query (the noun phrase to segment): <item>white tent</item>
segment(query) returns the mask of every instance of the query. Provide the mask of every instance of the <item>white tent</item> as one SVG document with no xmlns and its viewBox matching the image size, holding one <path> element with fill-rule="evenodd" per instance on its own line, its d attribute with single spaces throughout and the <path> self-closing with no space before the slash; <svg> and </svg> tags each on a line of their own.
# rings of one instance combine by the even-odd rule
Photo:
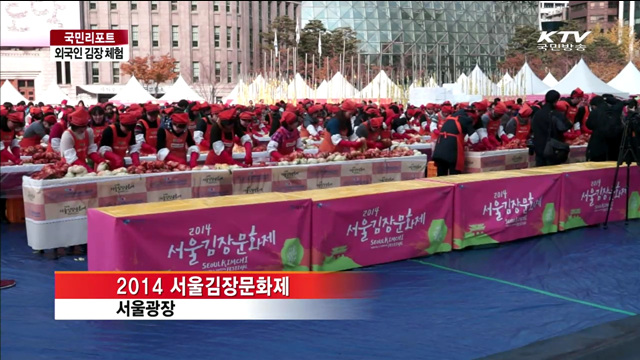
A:
<svg viewBox="0 0 640 360">
<path fill-rule="evenodd" d="M 156 100 L 155 98 L 146 91 L 134 76 L 132 76 L 125 86 L 113 97 L 108 100 L 124 104 L 143 103 Z"/>
<path fill-rule="evenodd" d="M 513 88 L 514 93 L 511 95 L 530 95 L 543 93 L 544 94 L 549 90 L 549 86 L 548 86 L 537 76 L 526 62 L 523 66 L 514 77 Z"/>
<path fill-rule="evenodd" d="M 198 101 L 203 101 L 204 99 L 199 95 L 189 86 L 181 75 L 180 75 L 176 81 L 160 99 L 161 100 L 166 101 L 170 103 L 177 102 L 181 100 Z"/>
<path fill-rule="evenodd" d="M 358 92 L 356 88 L 346 79 L 343 76 L 340 72 L 337 72 L 328 83 L 329 92 L 329 96 L 332 100 L 336 100 L 351 99 L 358 97 Z"/>
<path fill-rule="evenodd" d="M 291 101 L 294 99 L 299 100 L 312 97 L 313 91 L 298 72 L 290 83 L 288 87 L 288 97 Z"/>
<path fill-rule="evenodd" d="M 543 80 L 543 84 L 544 82 L 547 86 L 552 87 L 558 84 L 558 82 L 556 78 L 549 72 L 545 77 Z"/>
<path fill-rule="evenodd" d="M 567 75 L 555 86 L 551 88 L 563 95 L 569 95 L 574 89 L 579 88 L 586 93 L 594 93 L 599 95 L 604 94 L 611 94 L 617 96 L 621 96 L 625 97 L 629 95 L 628 92 L 620 91 L 605 83 L 594 74 L 591 71 L 582 58 L 579 63 L 575 65 Z M 547 91 L 541 91 L 536 94 L 545 94 Z"/>
<path fill-rule="evenodd" d="M 608 83 L 608 85 L 618 90 L 629 93 L 633 95 L 640 94 L 640 72 L 635 66 L 632 62 L 629 62 L 621 72 L 613 79 Z"/>
<path fill-rule="evenodd" d="M 245 93 L 247 89 L 247 88 L 242 80 L 240 80 L 232 90 L 226 97 L 222 99 L 223 103 L 237 103 L 244 102 L 247 94 Z M 247 102 L 248 104 L 248 100 L 246 100 Z"/>
<path fill-rule="evenodd" d="M 513 95 L 514 89 L 514 84 L 513 79 L 508 72 L 507 72 L 497 84 L 496 84 L 498 91 L 497 95 L 503 95 L 501 96 L 509 95 Z"/>
<path fill-rule="evenodd" d="M 29 100 L 24 97 L 19 91 L 15 89 L 9 81 L 5 81 L 0 90 L 0 103 L 8 102 L 14 104 L 14 105 L 22 101 L 28 104 Z"/>
<path fill-rule="evenodd" d="M 468 87 L 466 88 L 467 94 L 476 95 L 493 95 L 497 93 L 497 88 L 495 84 L 485 75 L 477 64 L 471 73 L 468 78 Z"/>
<path fill-rule="evenodd" d="M 320 84 L 315 91 L 315 98 L 318 99 L 328 99 L 329 95 L 328 93 L 329 89 L 328 81 L 324 80 L 320 83 Z"/>
<path fill-rule="evenodd" d="M 41 102 L 45 104 L 56 105 L 60 104 L 64 100 L 70 101 L 69 98 L 55 82 L 52 82 L 45 92 L 37 95 L 36 101 Z"/>
<path fill-rule="evenodd" d="M 361 98 L 366 99 L 389 99 L 393 97 L 400 92 L 400 88 L 390 79 L 383 69 L 368 85 L 364 87 L 360 93 Z"/>
</svg>

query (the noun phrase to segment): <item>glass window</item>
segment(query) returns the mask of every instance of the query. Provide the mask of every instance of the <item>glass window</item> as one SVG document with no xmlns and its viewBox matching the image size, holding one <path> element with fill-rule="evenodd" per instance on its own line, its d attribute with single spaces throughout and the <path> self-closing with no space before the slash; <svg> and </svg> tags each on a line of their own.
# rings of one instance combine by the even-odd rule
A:
<svg viewBox="0 0 640 360">
<path fill-rule="evenodd" d="M 232 12 L 231 11 L 230 1 L 225 1 L 226 12 L 228 13 Z"/>
<path fill-rule="evenodd" d="M 154 47 L 158 47 L 159 45 L 159 26 L 157 25 L 153 25 L 152 28 L 152 46 Z"/>
<path fill-rule="evenodd" d="M 175 61 L 174 64 L 174 72 L 175 72 L 179 74 L 181 70 L 180 65 L 180 61 Z"/>
<path fill-rule="evenodd" d="M 235 4 L 236 2 L 236 13 L 239 14 L 240 14 L 240 1 L 236 1 Z"/>
<path fill-rule="evenodd" d="M 589 2 L 589 5 L 591 9 L 594 9 L 596 5 L 596 2 Z"/>
<path fill-rule="evenodd" d="M 226 45 L 227 49 L 231 49 L 232 34 L 231 33 L 231 27 L 227 27 L 226 40 Z"/>
<path fill-rule="evenodd" d="M 177 1 L 171 1 L 171 11 L 177 11 L 178 6 Z"/>
<path fill-rule="evenodd" d="M 117 25 L 111 25 L 111 29 L 113 30 L 117 30 L 119 26 Z"/>
<path fill-rule="evenodd" d="M 241 74 L 242 63 L 240 61 L 237 66 L 237 72 L 239 78 Z"/>
<path fill-rule="evenodd" d="M 191 1 L 191 11 L 197 11 L 197 1 Z"/>
<path fill-rule="evenodd" d="M 110 10 L 117 10 L 117 2 L 113 1 L 110 1 Z"/>
<path fill-rule="evenodd" d="M 96 1 L 90 1 L 89 4 L 89 9 L 92 10 L 96 10 L 97 8 L 97 6 Z"/>
<path fill-rule="evenodd" d="M 138 26 L 136 25 L 132 25 L 131 30 L 132 41 L 132 45 L 133 47 L 137 47 L 138 45 Z"/>
<path fill-rule="evenodd" d="M 90 24 L 90 29 L 92 30 L 96 30 L 98 29 L 97 25 L 93 24 L 91 26 Z"/>
<path fill-rule="evenodd" d="M 93 62 L 91 63 L 92 73 L 92 83 L 99 83 L 100 79 L 99 78 L 99 63 L 97 62 Z"/>
<path fill-rule="evenodd" d="M 199 39 L 199 30 L 198 26 L 192 26 L 192 47 L 198 47 Z"/>
<path fill-rule="evenodd" d="M 236 48 L 239 49 L 240 49 L 241 45 L 240 43 L 241 41 L 241 29 L 239 26 L 237 29 L 237 41 Z"/>
<path fill-rule="evenodd" d="M 63 62 L 56 62 L 56 70 L 57 80 L 57 84 L 62 84 L 63 82 L 62 63 Z"/>
<path fill-rule="evenodd" d="M 219 48 L 220 46 L 220 28 L 221 27 L 218 26 L 214 27 L 214 46 L 215 48 Z"/>
<path fill-rule="evenodd" d="M 120 70 L 119 63 L 114 62 L 113 64 L 112 62 L 112 82 L 115 83 L 119 83 L 120 81 Z"/>
<path fill-rule="evenodd" d="M 221 70 L 221 63 L 219 62 L 215 62 L 215 80 L 216 82 L 220 82 L 221 80 L 221 74 L 220 76 Z"/>
<path fill-rule="evenodd" d="M 174 25 L 173 27 L 172 25 L 172 46 L 174 47 L 178 47 L 179 45 L 179 26 Z"/>
<path fill-rule="evenodd" d="M 157 11 L 158 9 L 158 1 L 151 1 L 151 10 L 153 11 Z"/>
<path fill-rule="evenodd" d="M 219 10 L 219 8 L 218 1 L 214 1 L 214 12 L 218 12 Z"/>
<path fill-rule="evenodd" d="M 133 10 L 137 10 L 137 1 L 130 1 L 130 9 Z"/>
<path fill-rule="evenodd" d="M 618 18 L 617 15 L 608 15 L 608 22 L 617 22 Z"/>
<path fill-rule="evenodd" d="M 193 77 L 192 75 L 193 82 L 199 82 L 200 72 L 200 66 L 199 62 L 193 62 L 192 67 Z"/>
<path fill-rule="evenodd" d="M 232 63 L 230 62 L 228 62 L 227 67 L 227 83 L 231 83 L 232 81 Z"/>
</svg>

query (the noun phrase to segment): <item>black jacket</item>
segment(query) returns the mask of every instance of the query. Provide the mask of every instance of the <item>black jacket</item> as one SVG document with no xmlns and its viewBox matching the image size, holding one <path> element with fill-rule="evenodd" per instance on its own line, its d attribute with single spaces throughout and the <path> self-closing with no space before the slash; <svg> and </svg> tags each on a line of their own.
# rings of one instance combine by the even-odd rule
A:
<svg viewBox="0 0 640 360">
<path fill-rule="evenodd" d="M 441 135 L 438 138 L 433 155 L 433 161 L 445 162 L 451 164 L 455 164 L 457 157 L 457 147 L 456 138 L 452 137 L 445 137 Z M 463 132 L 462 137 L 466 135 L 470 136 L 475 132 L 472 119 L 468 116 L 464 110 L 460 110 L 453 114 L 453 116 L 458 116 L 462 132 Z M 458 131 L 454 121 L 446 120 L 442 127 L 441 133 L 445 132 L 453 134 L 458 134 Z"/>
<path fill-rule="evenodd" d="M 563 134 L 571 128 L 572 124 L 568 121 L 564 115 L 556 111 L 553 105 L 549 104 L 545 104 L 541 109 L 536 112 L 532 120 L 533 143 L 536 154 L 542 155 L 543 153 L 550 134 L 552 138 L 561 141 L 564 139 Z M 553 124 L 555 128 L 549 128 Z"/>
<path fill-rule="evenodd" d="M 587 149 L 587 160 L 594 161 L 617 161 L 623 129 L 621 118 L 624 105 L 621 101 L 612 105 L 603 103 L 591 112 L 587 121 L 586 125 L 592 132 Z"/>
</svg>

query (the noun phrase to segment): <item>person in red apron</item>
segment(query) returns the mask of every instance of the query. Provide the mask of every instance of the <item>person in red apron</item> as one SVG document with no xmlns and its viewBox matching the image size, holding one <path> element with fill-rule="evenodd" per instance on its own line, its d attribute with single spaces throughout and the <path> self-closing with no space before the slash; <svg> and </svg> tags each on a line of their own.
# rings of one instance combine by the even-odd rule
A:
<svg viewBox="0 0 640 360">
<path fill-rule="evenodd" d="M 135 140 L 139 145 L 141 154 L 145 155 L 156 154 L 156 149 L 158 132 L 160 128 L 159 114 L 160 110 L 159 106 L 154 104 L 149 104 L 144 107 L 146 114 L 143 118 L 138 120 L 134 130 Z"/>
<path fill-rule="evenodd" d="M 9 113 L 5 111 L 7 113 L 0 116 L 0 163 L 6 163 L 10 162 L 16 165 L 21 165 L 22 163 L 20 156 L 20 146 L 19 142 L 16 138 L 16 133 L 24 127 L 25 120 L 24 119 L 24 112 L 18 111 Z"/>
<path fill-rule="evenodd" d="M 132 160 L 132 164 L 136 166 L 140 165 L 140 160 L 139 156 L 140 146 L 136 141 L 134 134 L 134 130 L 139 118 L 142 114 L 138 112 L 128 112 L 120 115 L 119 119 L 116 123 L 109 126 L 103 133 L 102 139 L 99 145 L 99 152 L 109 163 L 110 168 L 114 170 L 125 166 L 125 158 L 128 152 Z"/>
<path fill-rule="evenodd" d="M 194 133 L 194 142 L 198 145 L 201 152 L 208 152 L 210 149 L 211 130 L 211 126 L 219 120 L 218 115 L 225 109 L 220 105 L 215 104 L 210 106 L 210 116 L 203 116 L 197 125 L 196 131 Z"/>
<path fill-rule="evenodd" d="M 465 163 L 464 150 L 465 136 L 471 136 L 476 132 L 474 131 L 471 118 L 467 117 L 466 110 L 462 109 L 448 117 L 442 126 L 433 154 L 433 159 L 437 167 L 437 176 L 443 176 L 459 174 L 463 172 Z"/>
<path fill-rule="evenodd" d="M 252 142 L 250 136 L 244 133 L 244 131 L 236 120 L 235 122 L 236 110 L 232 108 L 223 111 L 218 114 L 218 121 L 211 124 L 210 149 L 204 165 L 226 164 L 229 165 L 241 165 L 233 159 L 234 137 L 238 136 L 245 149 L 245 164 L 252 165 Z"/>
<path fill-rule="evenodd" d="M 53 152 L 60 153 L 60 144 L 61 138 L 64 133 L 68 128 L 69 116 L 75 111 L 72 107 L 67 107 L 62 109 L 59 115 L 59 121 L 51 127 L 49 135 L 49 141 L 47 149 L 47 152 Z"/>
<path fill-rule="evenodd" d="M 383 149 L 389 147 L 391 144 L 388 138 L 384 142 L 382 137 L 383 131 L 383 122 L 384 122 L 382 117 L 375 117 L 363 123 L 356 129 L 355 133 L 358 138 L 364 138 L 366 142 L 368 148 L 372 148 Z"/>
<path fill-rule="evenodd" d="M 256 126 L 259 122 L 253 111 L 244 111 L 237 115 L 239 119 L 238 124 L 244 134 L 250 136 L 252 144 L 252 146 L 257 146 L 259 143 L 255 136 L 261 134 L 258 132 L 254 133 L 253 131 Z M 240 138 L 236 138 L 236 143 L 241 144 Z"/>
<path fill-rule="evenodd" d="M 348 100 L 342 105 L 342 111 L 339 107 L 327 106 L 327 110 L 331 113 L 335 112 L 335 116 L 326 123 L 323 139 L 319 147 L 319 151 L 331 153 L 336 152 L 349 152 L 353 149 L 359 148 L 365 143 L 365 139 L 359 139 L 355 133 L 351 125 L 351 116 L 355 113 L 356 107 L 352 101 Z"/>
<path fill-rule="evenodd" d="M 190 132 L 186 129 L 190 120 L 188 113 L 173 113 L 167 128 L 159 130 L 158 134 L 156 147 L 158 160 L 163 161 L 174 161 L 186 165 L 188 160 L 190 168 L 196 167 L 199 156 L 199 148 L 195 144 Z"/>
<path fill-rule="evenodd" d="M 90 116 L 87 110 L 83 108 L 79 108 L 69 115 L 70 128 L 65 130 L 60 140 L 60 152 L 63 161 L 71 165 L 79 165 L 84 167 L 90 172 L 94 171 L 87 163 L 87 159 L 91 159 L 94 163 L 96 168 L 100 164 L 106 160 L 99 155 L 97 146 L 95 143 L 92 129 L 88 128 Z"/>
<path fill-rule="evenodd" d="M 511 118 L 507 124 L 505 132 L 507 137 L 506 142 L 504 138 L 502 143 L 507 143 L 513 139 L 517 139 L 523 141 L 525 141 L 529 139 L 531 132 L 531 116 L 533 111 L 529 105 L 524 104 L 516 116 Z"/>
<path fill-rule="evenodd" d="M 581 135 L 581 124 L 585 123 L 588 116 L 585 116 L 586 112 L 583 106 L 579 106 L 585 99 L 585 93 L 579 88 L 574 89 L 569 98 L 563 98 L 559 100 L 567 103 L 567 109 L 565 113 L 566 118 L 573 124 L 573 128 L 564 134 L 565 139 L 573 140 Z"/>
<path fill-rule="evenodd" d="M 94 105 L 89 108 L 89 112 L 91 116 L 90 124 L 89 125 L 93 131 L 96 144 L 100 144 L 103 131 L 110 125 L 105 119 L 105 114 L 104 109 L 98 105 Z"/>
<path fill-rule="evenodd" d="M 447 118 L 453 111 L 453 109 L 449 102 L 445 102 L 441 107 L 440 111 L 436 114 L 437 120 L 436 125 L 436 129 L 435 129 L 431 131 L 433 139 L 437 139 L 441 130 L 442 127 Z"/>
<path fill-rule="evenodd" d="M 300 136 L 303 138 L 315 137 L 319 137 L 322 135 L 322 131 L 321 120 L 324 116 L 324 110 L 322 105 L 313 105 L 308 108 L 305 115 L 303 116 L 304 120 L 300 132 Z"/>
<path fill-rule="evenodd" d="M 498 137 L 504 133 L 504 129 L 502 125 L 502 118 L 507 112 L 506 106 L 503 102 L 499 102 L 488 109 L 490 110 L 488 112 L 481 116 L 482 123 L 487 132 L 487 137 L 482 139 L 482 144 L 489 150 L 494 150 L 499 144 Z"/>
<path fill-rule="evenodd" d="M 52 126 L 56 124 L 57 120 L 51 108 L 43 108 L 46 113 L 43 113 L 43 117 L 32 116 L 33 123 L 25 130 L 23 138 L 20 142 L 20 147 L 23 149 L 30 147 L 48 143 L 50 130 Z"/>
<path fill-rule="evenodd" d="M 267 151 L 270 156 L 272 161 L 280 161 L 282 157 L 290 154 L 296 151 L 302 152 L 304 148 L 298 129 L 297 129 L 300 123 L 299 118 L 295 113 L 289 111 L 285 111 L 282 116 L 281 122 L 281 126 L 273 135 L 267 147 Z"/>
</svg>

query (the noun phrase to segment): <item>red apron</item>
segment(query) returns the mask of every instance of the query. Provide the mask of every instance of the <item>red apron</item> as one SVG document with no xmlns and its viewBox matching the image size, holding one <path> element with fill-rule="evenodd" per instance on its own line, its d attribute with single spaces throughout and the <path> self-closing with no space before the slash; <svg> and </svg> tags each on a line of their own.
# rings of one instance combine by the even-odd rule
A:
<svg viewBox="0 0 640 360">
<path fill-rule="evenodd" d="M 50 153 L 54 153 L 55 151 L 52 146 L 52 138 L 50 135 L 48 145 L 46 152 Z M 65 122 L 63 121 L 64 122 L 59 122 L 53 125 L 52 129 L 51 127 L 50 134 L 52 131 L 54 126 L 60 126 L 63 128 L 63 132 L 67 130 L 67 126 Z"/>
<path fill-rule="evenodd" d="M 34 146 L 40 145 L 42 138 L 37 135 L 34 136 L 29 138 L 22 137 L 24 138 L 20 141 L 20 145 L 21 149 L 25 149 L 29 147 Z"/>
<path fill-rule="evenodd" d="M 103 124 L 98 126 L 99 125 L 93 125 L 92 127 L 94 135 L 94 142 L 98 145 L 99 145 L 102 137 L 102 134 L 107 127 L 110 126 L 105 122 L 107 121 L 103 121 Z"/>
<path fill-rule="evenodd" d="M 421 116 L 418 122 L 418 125 L 420 129 L 419 134 L 423 136 L 431 134 L 430 133 L 430 118 L 424 115 L 423 116 L 426 120 L 426 124 L 427 124 L 426 128 L 427 129 L 423 128 L 422 122 L 422 118 Z"/>
<path fill-rule="evenodd" d="M 277 151 L 282 155 L 288 155 L 294 152 L 296 148 L 297 141 L 300 137 L 300 133 L 295 128 L 293 132 L 289 132 L 282 127 L 275 132 L 279 132 L 282 135 L 281 142 L 279 143 Z"/>
<path fill-rule="evenodd" d="M 210 125 L 208 121 L 205 121 L 206 127 L 203 135 L 203 139 L 199 146 L 200 151 L 201 151 L 205 152 L 210 150 L 210 135 L 211 129 Z"/>
<path fill-rule="evenodd" d="M 11 146 L 12 142 L 15 137 L 15 131 L 11 130 L 12 131 L 4 131 L 0 130 L 0 137 L 2 142 L 3 142 L 6 149 L 11 152 Z"/>
<path fill-rule="evenodd" d="M 187 162 L 187 146 L 186 141 L 188 132 L 184 131 L 182 135 L 178 136 L 172 133 L 165 129 L 166 139 L 166 146 L 170 151 L 170 153 L 178 157 L 185 159 Z"/>
<path fill-rule="evenodd" d="M 227 152 L 231 158 L 233 155 L 233 150 L 235 143 L 234 141 L 235 135 L 234 131 L 232 129 L 229 137 L 225 137 L 225 133 L 221 128 L 221 141 L 223 142 L 224 148 L 223 152 Z M 221 156 L 217 155 L 212 148 L 209 152 L 205 161 L 205 165 L 212 165 L 226 163 Z M 220 124 L 214 123 L 216 124 L 211 126 L 216 126 L 220 127 Z M 206 143 L 208 144 L 210 140 Z"/>
<path fill-rule="evenodd" d="M 326 152 L 330 153 L 337 152 L 350 152 L 350 149 L 339 146 L 333 145 L 332 138 L 331 140 L 332 134 L 328 131 L 324 131 L 323 139 L 319 147 L 319 152 Z M 343 130 L 340 135 L 344 138 L 346 138 L 349 130 Z"/>
<path fill-rule="evenodd" d="M 131 140 L 132 132 L 130 132 L 124 137 L 119 137 L 116 128 L 115 124 L 110 126 L 113 133 L 113 141 L 112 148 L 114 153 L 119 156 L 123 158 L 126 156 L 129 146 Z"/>
<path fill-rule="evenodd" d="M 456 170 L 461 172 L 464 171 L 465 160 L 464 151 L 464 137 L 462 131 L 461 126 L 457 117 L 450 116 L 446 119 L 449 120 L 454 121 L 458 131 L 458 134 L 456 134 L 445 132 L 439 134 L 444 138 L 451 136 L 456 138 L 457 146 Z"/>
<path fill-rule="evenodd" d="M 576 119 L 575 120 L 578 110 L 578 108 L 570 105 L 566 113 L 566 118 L 572 123 L 570 124 L 574 124 Z"/>
<path fill-rule="evenodd" d="M 487 127 L 488 137 L 497 139 L 498 132 L 500 128 L 501 124 L 501 119 L 493 120 L 490 119 L 487 125 Z"/>
<path fill-rule="evenodd" d="M 190 132 L 192 137 L 194 136 L 194 133 L 197 127 L 197 123 L 196 121 L 192 121 L 190 120 L 188 125 L 187 128 L 189 132 Z"/>
<path fill-rule="evenodd" d="M 88 139 L 88 133 L 85 131 L 83 139 L 79 139 L 74 132 L 69 129 L 66 130 L 70 133 L 74 140 L 74 150 L 75 148 L 77 158 L 82 162 L 86 162 L 88 151 L 89 144 Z M 66 162 L 65 158 L 66 157 L 62 156 L 62 160 Z"/>
<path fill-rule="evenodd" d="M 590 111 L 588 106 L 585 106 L 584 109 L 585 109 L 585 113 L 581 123 L 581 131 L 587 134 L 592 134 L 592 130 L 590 130 L 586 125 L 588 117 L 589 119 Z"/>
<path fill-rule="evenodd" d="M 159 127 L 151 128 L 146 120 L 140 120 L 140 122 L 145 128 L 145 142 L 153 148 L 155 149 L 157 144 L 157 135 L 159 128 L 157 128 Z M 150 155 L 145 153 L 144 153 L 143 155 Z"/>
<path fill-rule="evenodd" d="M 530 132 L 531 128 L 531 124 L 528 120 L 526 125 L 521 125 L 520 121 L 516 118 L 514 118 L 516 122 L 516 131 L 515 138 L 519 140 L 526 141 L 529 137 Z"/>
</svg>

